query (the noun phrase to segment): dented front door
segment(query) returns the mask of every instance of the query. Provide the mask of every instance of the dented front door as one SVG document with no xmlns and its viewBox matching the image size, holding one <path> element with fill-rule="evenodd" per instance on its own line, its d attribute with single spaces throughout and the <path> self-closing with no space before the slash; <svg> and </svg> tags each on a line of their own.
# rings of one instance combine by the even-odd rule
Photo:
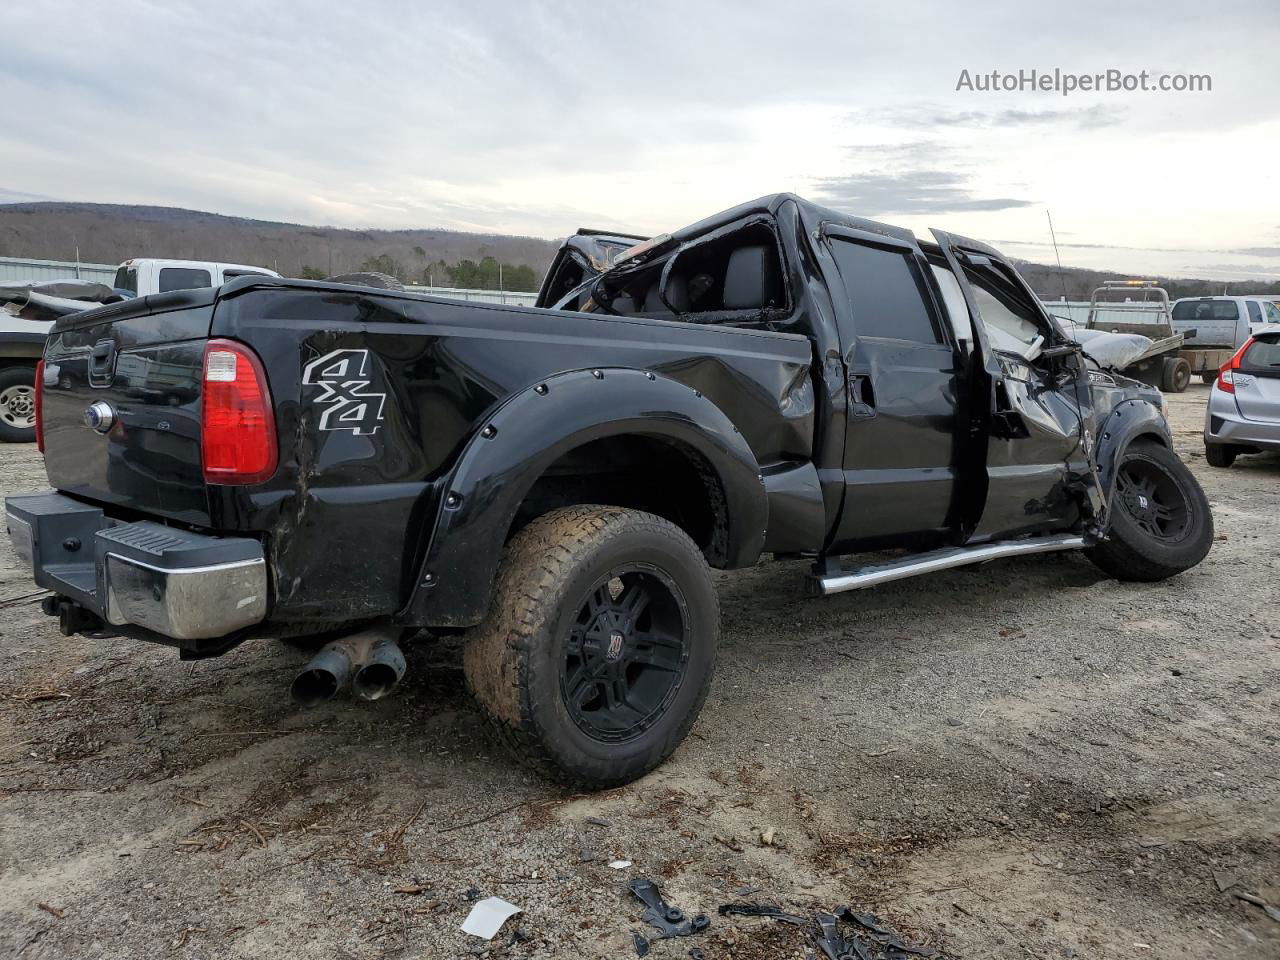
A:
<svg viewBox="0 0 1280 960">
<path fill-rule="evenodd" d="M 974 491 L 969 503 L 968 539 L 982 540 L 1071 527 L 1079 517 L 1079 487 L 1092 482 L 1087 453 L 1092 443 L 1090 393 L 1087 372 L 1076 356 L 1048 359 L 1043 352 L 1061 346 L 1067 340 L 1010 263 L 992 248 L 980 242 L 934 230 L 934 235 L 960 284 L 973 326 L 977 351 L 974 398 L 988 407 L 975 421 L 985 436 L 985 491 Z"/>
</svg>

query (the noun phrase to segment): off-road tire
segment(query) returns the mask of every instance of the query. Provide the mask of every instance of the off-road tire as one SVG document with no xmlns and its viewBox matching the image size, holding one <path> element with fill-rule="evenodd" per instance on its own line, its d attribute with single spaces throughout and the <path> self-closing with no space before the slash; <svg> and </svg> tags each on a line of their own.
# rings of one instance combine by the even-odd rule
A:
<svg viewBox="0 0 1280 960">
<path fill-rule="evenodd" d="M 1085 552 L 1096 566 L 1117 579 L 1125 581 L 1152 582 L 1164 580 L 1197 565 L 1210 549 L 1214 536 L 1213 520 L 1207 499 L 1191 472 L 1172 450 L 1153 440 L 1140 439 L 1134 441 L 1124 452 L 1117 467 L 1117 475 L 1128 460 L 1137 458 L 1152 461 L 1164 470 L 1176 483 L 1184 498 L 1188 514 L 1188 525 L 1185 535 L 1175 543 L 1158 540 L 1145 532 L 1127 510 L 1118 494 L 1113 494 L 1110 512 L 1110 527 L 1106 539 Z"/>
<path fill-rule="evenodd" d="M 326 277 L 326 282 L 330 282 L 384 289 L 401 292 L 405 290 L 404 284 L 395 277 L 379 272 L 365 271 Z"/>
<path fill-rule="evenodd" d="M 468 687 L 497 736 L 519 760 L 553 780 L 594 789 L 629 783 L 655 768 L 675 750 L 691 729 L 708 694 L 715 662 L 720 620 L 718 600 L 706 561 L 695 543 L 674 524 L 652 514 L 610 506 L 586 505 L 553 510 L 532 522 L 514 537 L 507 548 L 495 582 L 488 617 L 466 635 L 464 669 Z M 572 719 L 561 691 L 561 671 L 569 632 L 593 586 L 618 566 L 631 563 L 650 564 L 673 582 L 683 601 L 687 658 L 668 704 L 652 725 L 627 741 L 606 743 L 589 736 Z"/>
<path fill-rule="evenodd" d="M 1169 357 L 1164 360 L 1163 366 L 1161 388 L 1164 393 L 1180 393 L 1186 390 L 1190 382 L 1192 371 L 1189 363 L 1185 358 L 1177 357 Z"/>
<path fill-rule="evenodd" d="M 0 410 L 0 442 L 34 442 L 36 438 L 34 425 L 23 427 L 17 421 L 26 421 L 34 407 L 34 367 L 20 366 L 0 367 L 0 396 L 3 400 L 3 406 Z M 21 404 L 20 410 L 16 405 L 11 409 L 11 403 Z"/>
<path fill-rule="evenodd" d="M 1205 460 L 1211 466 L 1219 468 L 1229 468 L 1234 463 L 1239 451 L 1233 446 L 1228 444 L 1205 444 Z"/>
</svg>

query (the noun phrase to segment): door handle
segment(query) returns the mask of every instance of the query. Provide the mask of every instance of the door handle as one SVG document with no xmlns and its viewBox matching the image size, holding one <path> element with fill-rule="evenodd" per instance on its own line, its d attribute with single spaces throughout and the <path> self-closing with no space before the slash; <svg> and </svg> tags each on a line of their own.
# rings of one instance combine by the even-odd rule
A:
<svg viewBox="0 0 1280 960">
<path fill-rule="evenodd" d="M 1030 436 L 1030 432 L 1021 413 L 1012 404 L 1007 386 L 1002 380 L 993 384 L 992 409 L 992 435 L 1005 439 L 1022 439 Z"/>
<path fill-rule="evenodd" d="M 108 386 L 113 372 L 116 343 L 108 338 L 97 342 L 91 349 L 88 368 L 88 374 L 91 385 L 100 386 Z"/>
<path fill-rule="evenodd" d="M 856 418 L 871 418 L 876 416 L 874 393 L 870 376 L 850 373 L 848 377 L 849 403 L 852 415 Z"/>
</svg>

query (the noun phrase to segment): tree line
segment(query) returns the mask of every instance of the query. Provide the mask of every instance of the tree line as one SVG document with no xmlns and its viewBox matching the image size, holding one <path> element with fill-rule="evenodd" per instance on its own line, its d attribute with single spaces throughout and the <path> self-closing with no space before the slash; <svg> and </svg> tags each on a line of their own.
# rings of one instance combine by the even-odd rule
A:
<svg viewBox="0 0 1280 960">
<path fill-rule="evenodd" d="M 287 276 L 326 276 L 376 269 L 408 282 L 495 287 L 499 271 L 507 289 L 534 289 L 550 263 L 558 244 L 548 239 L 497 234 L 481 234 L 430 228 L 406 230 L 355 230 L 255 220 L 166 207 L 55 202 L 0 204 L 0 256 L 115 264 L 129 258 L 146 257 L 220 261 L 266 267 Z"/>
<path fill-rule="evenodd" d="M 1017 261 L 1016 266 L 1023 277 L 1040 298 L 1048 300 L 1060 300 L 1065 295 L 1071 301 L 1088 301 L 1095 288 L 1110 280 L 1147 279 L 1154 280 L 1167 291 L 1171 300 L 1187 297 L 1230 295 L 1254 295 L 1280 297 L 1280 282 L 1230 281 L 1144 276 L 1133 274 L 1065 267 Z"/>
<path fill-rule="evenodd" d="M 443 287 L 531 292 L 538 290 L 542 274 L 526 263 L 503 262 L 492 256 L 485 256 L 477 260 L 465 258 L 453 263 L 438 259 L 427 263 L 426 251 L 416 246 L 414 251 L 424 263 L 409 266 L 388 253 L 367 257 L 355 269 L 360 272 L 376 272 L 395 277 L 404 283 Z M 298 275 L 304 279 L 323 279 L 330 274 L 325 268 L 304 264 Z"/>
</svg>

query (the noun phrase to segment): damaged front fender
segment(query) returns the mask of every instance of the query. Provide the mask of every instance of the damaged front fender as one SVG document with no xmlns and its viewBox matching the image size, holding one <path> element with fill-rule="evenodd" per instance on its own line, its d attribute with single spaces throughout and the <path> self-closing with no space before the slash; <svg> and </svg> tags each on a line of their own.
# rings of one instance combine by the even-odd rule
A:
<svg viewBox="0 0 1280 960">
<path fill-rule="evenodd" d="M 1107 404 L 1101 404 L 1096 430 L 1096 445 L 1095 460 L 1104 498 L 1109 503 L 1114 490 L 1117 468 L 1128 446 L 1136 440 L 1147 436 L 1168 447 L 1172 446 L 1171 432 L 1156 400 L 1144 395 L 1135 396 L 1131 395 L 1119 398 L 1106 414 L 1102 413 Z M 1124 393 L 1132 393 L 1121 387 Z M 1095 386 L 1095 395 L 1099 392 Z"/>
</svg>

